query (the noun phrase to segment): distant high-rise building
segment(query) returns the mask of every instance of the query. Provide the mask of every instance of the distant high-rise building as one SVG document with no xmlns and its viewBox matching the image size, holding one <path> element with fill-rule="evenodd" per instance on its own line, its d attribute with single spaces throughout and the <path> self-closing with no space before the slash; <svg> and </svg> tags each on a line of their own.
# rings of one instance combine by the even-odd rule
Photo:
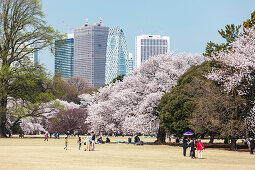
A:
<svg viewBox="0 0 255 170">
<path fill-rule="evenodd" d="M 107 41 L 109 29 L 110 28 L 101 26 L 101 19 L 99 24 L 93 25 L 88 25 L 87 23 L 83 26 L 74 30 L 74 75 L 79 76 L 87 81 L 89 86 L 99 87 L 105 85 L 105 71 L 106 55 Z"/>
<path fill-rule="evenodd" d="M 73 76 L 74 58 L 74 39 L 73 34 L 68 34 L 70 35 L 67 35 L 66 39 L 62 40 L 56 40 L 55 45 L 56 49 L 55 54 L 55 73 L 58 72 L 62 73 L 61 74 L 61 77 L 66 78 L 72 77 Z"/>
<path fill-rule="evenodd" d="M 35 51 L 33 56 L 33 60 L 34 64 L 39 63 L 39 56 L 38 52 L 40 51 L 36 50 Z"/>
<path fill-rule="evenodd" d="M 135 67 L 137 68 L 145 61 L 151 57 L 154 56 L 167 53 L 170 51 L 170 40 L 169 36 L 151 35 L 139 35 L 141 36 L 136 36 L 136 46 Z"/>
<path fill-rule="evenodd" d="M 105 76 L 105 82 L 106 84 L 109 83 L 115 78 L 119 75 L 125 75 L 128 73 L 129 69 L 129 62 L 126 42 L 123 31 L 120 27 L 112 27 L 114 28 L 110 28 L 108 36 L 107 49 L 106 57 Z"/>
<path fill-rule="evenodd" d="M 134 69 L 134 61 L 133 54 L 131 53 L 129 53 L 129 71 L 133 71 Z"/>
<path fill-rule="evenodd" d="M 39 58 L 37 57 L 39 57 L 38 52 L 38 50 L 34 50 L 34 52 L 28 55 L 30 60 L 33 64 L 35 64 L 39 62 Z"/>
</svg>

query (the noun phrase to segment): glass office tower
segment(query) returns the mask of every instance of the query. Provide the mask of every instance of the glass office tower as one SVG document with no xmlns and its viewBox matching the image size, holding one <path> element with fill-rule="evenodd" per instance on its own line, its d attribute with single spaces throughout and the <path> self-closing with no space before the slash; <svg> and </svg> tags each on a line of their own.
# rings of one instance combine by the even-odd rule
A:
<svg viewBox="0 0 255 170">
<path fill-rule="evenodd" d="M 73 34 L 71 34 L 67 36 L 67 39 L 61 40 L 56 40 L 55 45 L 56 49 L 55 54 L 55 73 L 60 71 L 62 79 L 63 78 L 68 78 L 73 76 L 74 58 L 74 41 Z"/>
<path fill-rule="evenodd" d="M 120 27 L 112 27 L 114 28 L 110 28 L 108 37 L 107 48 L 106 58 L 105 75 L 105 84 L 109 83 L 115 78 L 119 75 L 125 75 L 128 73 L 129 67 L 128 63 L 129 61 L 128 55 L 126 42 L 123 31 Z"/>
</svg>

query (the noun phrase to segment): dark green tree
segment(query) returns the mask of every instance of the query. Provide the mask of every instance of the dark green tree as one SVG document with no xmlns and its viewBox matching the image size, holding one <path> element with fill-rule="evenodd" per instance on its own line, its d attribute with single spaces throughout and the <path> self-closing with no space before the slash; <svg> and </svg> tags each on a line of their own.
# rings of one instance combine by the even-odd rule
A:
<svg viewBox="0 0 255 170">
<path fill-rule="evenodd" d="M 250 28 L 254 26 L 255 24 L 255 12 L 254 10 L 251 14 L 251 19 L 247 19 L 247 20 L 243 22 L 243 27 L 246 28 Z"/>
<path fill-rule="evenodd" d="M 110 83 L 115 83 L 117 81 L 123 81 L 123 80 L 125 76 L 126 75 L 118 75 L 117 77 L 113 79 Z"/>
<path fill-rule="evenodd" d="M 213 60 L 206 62 L 199 66 L 193 66 L 182 76 L 178 79 L 178 83 L 176 87 L 172 89 L 171 93 L 166 93 L 162 98 L 159 105 L 160 113 L 160 126 L 165 129 L 167 133 L 171 134 L 173 133 L 181 137 L 185 131 L 192 130 L 198 136 L 210 135 L 212 143 L 215 135 L 225 138 L 231 137 L 231 147 L 233 150 L 236 146 L 236 139 L 244 135 L 246 131 L 245 123 L 244 119 L 249 109 L 247 107 L 247 100 L 237 95 L 230 95 L 224 92 L 222 87 L 217 83 L 207 79 L 206 76 L 213 68 L 221 69 L 225 69 L 226 66 Z"/>
<path fill-rule="evenodd" d="M 231 43 L 235 41 L 238 37 L 242 35 L 242 33 L 240 31 L 241 25 L 236 26 L 233 24 L 229 25 L 227 25 L 225 26 L 225 30 L 222 29 L 217 32 L 221 35 L 221 37 L 227 42 L 219 44 L 209 41 L 211 42 L 207 43 L 205 50 L 205 53 L 202 54 L 207 57 L 212 57 L 212 55 L 217 55 L 219 52 L 228 50 L 232 48 Z"/>
</svg>

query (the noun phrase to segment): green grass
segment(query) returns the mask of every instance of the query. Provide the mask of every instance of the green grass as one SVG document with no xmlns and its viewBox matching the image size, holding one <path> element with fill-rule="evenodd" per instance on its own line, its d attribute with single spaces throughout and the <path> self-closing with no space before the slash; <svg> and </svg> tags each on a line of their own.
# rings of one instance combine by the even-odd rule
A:
<svg viewBox="0 0 255 170">
<path fill-rule="evenodd" d="M 11 169 L 93 169 L 170 169 L 254 169 L 255 165 L 255 156 L 251 155 L 247 152 L 237 152 L 215 149 L 206 149 L 203 155 L 205 159 L 190 159 L 190 157 L 182 157 L 182 148 L 178 147 L 152 145 L 136 146 L 132 144 L 106 144 L 96 145 L 96 151 L 83 151 L 85 145 L 82 145 L 82 150 L 79 150 L 76 142 L 77 138 L 72 137 L 69 141 L 68 150 L 64 150 L 64 139 L 51 139 L 47 142 L 44 142 L 42 138 L 26 138 L 22 139 L 14 138 L 8 139 L 0 138 L 0 169 L 6 170 Z M 127 137 L 123 138 L 121 137 L 116 138 L 111 136 L 111 141 L 118 140 L 127 140 Z M 147 141 L 153 141 L 153 138 L 146 138 Z"/>
</svg>

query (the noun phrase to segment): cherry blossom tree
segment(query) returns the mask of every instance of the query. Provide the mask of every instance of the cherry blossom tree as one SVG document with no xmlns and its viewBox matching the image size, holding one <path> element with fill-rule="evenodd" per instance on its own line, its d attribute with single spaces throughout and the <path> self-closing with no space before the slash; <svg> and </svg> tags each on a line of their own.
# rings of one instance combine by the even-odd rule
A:
<svg viewBox="0 0 255 170">
<path fill-rule="evenodd" d="M 253 132 L 254 135 L 255 133 L 255 105 L 251 110 L 250 114 L 246 119 L 248 127 L 249 130 Z"/>
<path fill-rule="evenodd" d="M 254 106 L 254 102 L 252 99 L 252 97 L 254 101 L 254 86 L 255 79 L 254 75 L 255 67 L 255 31 L 254 27 L 250 28 L 244 30 L 245 34 L 232 43 L 232 49 L 221 52 L 216 56 L 214 56 L 214 59 L 223 63 L 225 65 L 219 69 L 214 69 L 206 78 L 216 81 L 224 87 L 224 91 L 231 94 L 234 98 L 236 94 L 248 99 L 248 106 Z M 246 120 L 249 130 L 254 133 L 254 126 L 255 128 L 254 119 L 254 107 L 250 107 L 252 108 L 248 117 L 246 117 Z"/>
<path fill-rule="evenodd" d="M 250 28 L 245 30 L 245 36 L 241 37 L 236 41 L 235 41 L 230 45 L 232 45 L 232 49 L 221 52 L 216 56 L 214 56 L 214 59 L 223 63 L 227 65 L 227 67 L 223 69 L 216 69 L 211 72 L 207 77 L 212 80 L 216 81 L 220 83 L 224 86 L 226 92 L 230 92 L 240 84 L 243 78 L 247 78 L 247 77 L 251 72 L 255 70 L 255 33 L 254 28 Z M 242 94 L 246 94 L 243 90 Z"/>
<path fill-rule="evenodd" d="M 70 109 L 58 112 L 54 114 L 53 115 L 49 120 L 48 126 L 48 130 L 51 132 L 58 132 L 63 134 L 64 133 L 68 131 L 70 131 L 72 134 L 75 130 L 80 132 L 81 133 L 85 133 L 88 131 L 87 124 L 85 124 L 85 123 L 87 116 L 87 109 L 77 108 L 73 108 L 75 109 Z"/>
<path fill-rule="evenodd" d="M 39 134 L 42 132 L 47 132 L 48 119 L 50 119 L 56 113 L 63 110 L 67 110 L 77 108 L 81 107 L 80 106 L 72 102 L 63 101 L 56 99 L 58 100 L 52 101 L 47 103 L 33 104 L 19 100 L 16 100 L 12 98 L 9 98 L 8 103 L 8 125 L 11 127 L 15 126 L 18 122 L 19 123 L 22 130 L 25 134 Z"/>
<path fill-rule="evenodd" d="M 135 71 L 130 77 L 125 77 L 123 81 L 117 81 L 102 88 L 100 88 L 98 92 L 93 95 L 93 100 L 88 107 L 88 121 L 91 125 L 92 131 L 101 132 L 127 134 L 141 133 L 148 134 L 157 134 L 159 127 L 158 105 L 163 93 L 171 91 L 171 88 L 177 84 L 177 79 L 192 65 L 201 64 L 204 60 L 203 56 L 183 53 L 181 54 L 171 53 L 154 57 L 149 60 L 144 62 L 140 68 Z"/>
</svg>

